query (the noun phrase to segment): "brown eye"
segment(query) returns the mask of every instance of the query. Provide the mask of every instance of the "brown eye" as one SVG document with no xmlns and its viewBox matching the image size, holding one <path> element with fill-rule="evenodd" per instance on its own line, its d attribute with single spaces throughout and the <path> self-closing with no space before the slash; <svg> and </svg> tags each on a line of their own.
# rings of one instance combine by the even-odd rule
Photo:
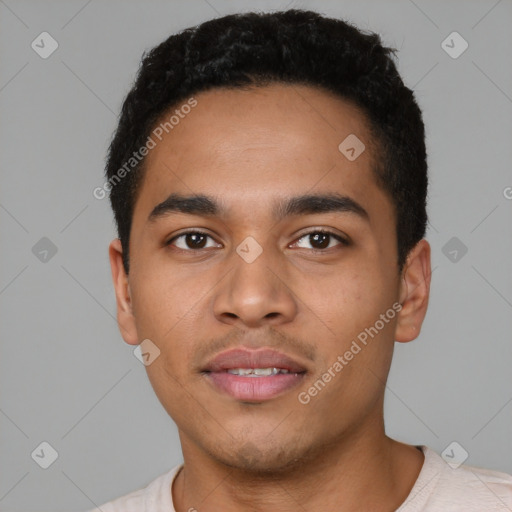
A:
<svg viewBox="0 0 512 512">
<path fill-rule="evenodd" d="M 214 247 L 217 245 L 215 243 L 208 245 L 208 239 L 213 240 L 211 236 L 206 233 L 201 232 L 197 231 L 188 231 L 190 232 L 183 233 L 169 240 L 166 245 L 173 245 L 179 249 L 183 250 L 188 251 L 198 250 L 206 248 Z"/>
<path fill-rule="evenodd" d="M 297 246 L 301 248 L 311 249 L 321 251 L 339 245 L 348 245 L 348 242 L 340 236 L 334 233 L 329 231 L 318 230 L 302 235 L 296 243 Z M 332 243 L 336 241 L 340 243 Z M 310 247 L 306 246 L 310 243 Z"/>
</svg>

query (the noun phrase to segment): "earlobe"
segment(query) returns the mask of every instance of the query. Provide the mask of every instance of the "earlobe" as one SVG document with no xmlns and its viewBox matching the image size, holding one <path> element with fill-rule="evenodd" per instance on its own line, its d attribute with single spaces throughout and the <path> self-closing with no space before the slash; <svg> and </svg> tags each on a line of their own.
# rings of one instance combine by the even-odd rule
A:
<svg viewBox="0 0 512 512">
<path fill-rule="evenodd" d="M 123 338 L 127 344 L 135 345 L 139 343 L 137 333 L 130 287 L 128 277 L 123 266 L 122 247 L 119 238 L 112 240 L 109 246 L 109 255 L 112 277 L 115 290 L 117 309 L 117 322 Z"/>
<path fill-rule="evenodd" d="M 420 332 L 423 321 L 427 311 L 430 288 L 431 276 L 430 247 L 429 243 L 425 239 L 421 239 L 417 244 L 410 252 L 403 270 L 401 278 L 400 291 L 400 301 L 402 308 L 398 317 L 395 333 L 395 340 L 399 342 L 408 342 L 416 339 Z"/>
</svg>

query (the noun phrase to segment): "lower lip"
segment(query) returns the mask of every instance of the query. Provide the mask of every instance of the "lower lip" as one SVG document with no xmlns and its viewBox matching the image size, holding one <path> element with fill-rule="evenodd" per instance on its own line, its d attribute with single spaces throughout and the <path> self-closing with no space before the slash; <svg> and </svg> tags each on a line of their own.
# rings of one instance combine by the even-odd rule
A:
<svg viewBox="0 0 512 512">
<path fill-rule="evenodd" d="M 305 374 L 301 373 L 278 374 L 270 376 L 249 377 L 236 375 L 226 372 L 209 372 L 206 375 L 216 388 L 238 400 L 249 402 L 259 402 L 273 398 L 297 386 L 302 380 Z"/>
</svg>

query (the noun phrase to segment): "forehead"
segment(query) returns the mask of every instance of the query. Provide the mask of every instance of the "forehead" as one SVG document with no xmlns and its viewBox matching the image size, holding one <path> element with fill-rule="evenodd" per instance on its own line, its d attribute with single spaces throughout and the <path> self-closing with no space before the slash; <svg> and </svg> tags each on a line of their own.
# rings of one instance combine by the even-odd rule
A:
<svg viewBox="0 0 512 512">
<path fill-rule="evenodd" d="M 172 193 L 188 194 L 203 194 L 220 198 L 238 215 L 244 212 L 253 215 L 280 198 L 298 194 L 332 191 L 351 197 L 369 208 L 391 208 L 386 195 L 376 186 L 372 170 L 376 158 L 365 117 L 354 105 L 321 90 L 307 86 L 276 84 L 247 90 L 237 89 L 215 89 L 195 95 L 196 106 L 180 110 L 179 104 L 161 118 L 165 122 L 178 110 L 171 128 L 164 130 L 155 146 L 146 157 L 144 178 L 138 196 L 134 217 L 134 224 L 146 219 L 154 207 Z M 356 159 L 350 159 L 338 148 L 347 139 L 358 153 L 364 145 L 365 149 Z"/>
</svg>

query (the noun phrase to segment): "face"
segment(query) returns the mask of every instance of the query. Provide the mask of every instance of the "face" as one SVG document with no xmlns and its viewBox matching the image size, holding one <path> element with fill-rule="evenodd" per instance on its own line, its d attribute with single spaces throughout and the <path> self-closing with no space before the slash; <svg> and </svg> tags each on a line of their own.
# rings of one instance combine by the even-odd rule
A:
<svg viewBox="0 0 512 512">
<path fill-rule="evenodd" d="M 130 275 L 123 274 L 119 241 L 111 242 L 110 254 L 118 304 L 118 319 L 124 339 L 133 345 L 149 338 L 161 353 L 146 369 L 157 396 L 178 427 L 185 457 L 194 450 L 233 467 L 278 471 L 313 456 L 341 438 L 377 428 L 381 423 L 383 394 L 395 340 L 408 341 L 417 336 L 425 311 L 428 292 L 428 246 L 423 240 L 403 274 L 398 274 L 395 217 L 390 198 L 377 186 L 371 169 L 379 157 L 372 145 L 364 116 L 356 107 L 322 91 L 304 86 L 273 85 L 249 90 L 213 90 L 196 95 L 197 104 L 147 155 L 145 176 L 135 206 L 130 243 Z M 354 160 L 362 145 L 341 153 L 338 145 L 353 133 L 366 147 Z"/>
</svg>

